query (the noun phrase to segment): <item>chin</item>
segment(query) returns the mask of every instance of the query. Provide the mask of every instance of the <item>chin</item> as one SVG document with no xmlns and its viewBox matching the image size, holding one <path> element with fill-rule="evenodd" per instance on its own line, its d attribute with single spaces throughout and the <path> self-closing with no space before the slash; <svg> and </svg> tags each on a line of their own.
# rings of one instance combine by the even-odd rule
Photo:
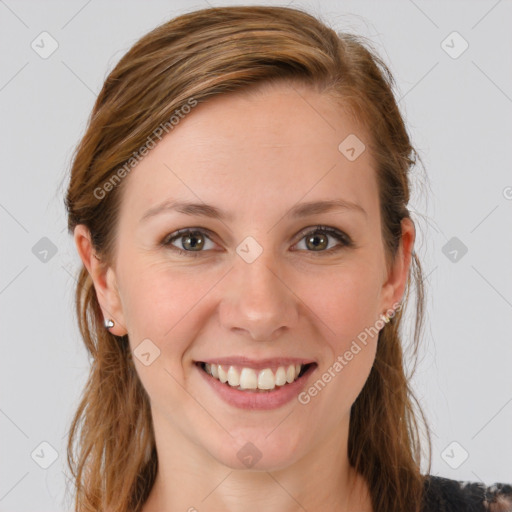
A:
<svg viewBox="0 0 512 512">
<path fill-rule="evenodd" d="M 275 471 L 289 467 L 301 456 L 297 448 L 299 444 L 287 429 L 277 433 L 278 428 L 272 433 L 272 429 L 258 430 L 253 428 L 247 429 L 230 439 L 230 443 L 222 442 L 210 449 L 210 455 L 220 463 L 234 470 Z"/>
</svg>

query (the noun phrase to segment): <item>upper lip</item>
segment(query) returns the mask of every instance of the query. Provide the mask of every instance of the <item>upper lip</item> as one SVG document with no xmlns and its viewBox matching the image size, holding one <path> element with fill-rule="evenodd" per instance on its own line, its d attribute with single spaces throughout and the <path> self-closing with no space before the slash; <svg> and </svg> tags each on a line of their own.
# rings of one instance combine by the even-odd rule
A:
<svg viewBox="0 0 512 512">
<path fill-rule="evenodd" d="M 235 357 L 225 357 L 206 359 L 196 362 L 200 362 L 210 364 L 218 364 L 224 367 L 231 366 L 235 366 L 251 368 L 259 370 L 269 368 L 273 369 L 282 366 L 294 365 L 299 364 L 304 365 L 316 362 L 310 359 L 287 357 L 280 357 L 260 359 L 253 359 L 246 357 Z"/>
</svg>

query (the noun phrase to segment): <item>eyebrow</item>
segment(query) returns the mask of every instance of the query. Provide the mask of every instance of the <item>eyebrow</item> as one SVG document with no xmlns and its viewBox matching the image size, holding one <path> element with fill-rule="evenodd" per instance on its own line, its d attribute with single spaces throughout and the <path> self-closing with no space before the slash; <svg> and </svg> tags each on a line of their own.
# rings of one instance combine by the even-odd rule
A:
<svg viewBox="0 0 512 512">
<path fill-rule="evenodd" d="M 221 221 L 234 221 L 235 214 L 225 212 L 212 205 L 204 203 L 196 203 L 170 200 L 172 201 L 166 201 L 146 211 L 139 221 L 142 222 L 161 213 L 172 211 L 192 216 L 202 216 L 217 219 Z M 332 200 L 315 201 L 298 204 L 291 208 L 285 217 L 301 218 L 317 214 L 326 213 L 336 211 L 352 211 L 364 214 L 367 218 L 367 212 L 358 204 L 342 199 L 334 199 Z"/>
</svg>

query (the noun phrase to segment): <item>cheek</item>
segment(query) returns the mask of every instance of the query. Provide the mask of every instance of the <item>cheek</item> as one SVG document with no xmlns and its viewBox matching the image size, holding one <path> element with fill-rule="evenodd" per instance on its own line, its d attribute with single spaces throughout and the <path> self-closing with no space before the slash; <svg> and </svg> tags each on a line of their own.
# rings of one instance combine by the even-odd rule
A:
<svg viewBox="0 0 512 512">
<path fill-rule="evenodd" d="M 367 380 L 373 365 L 377 344 L 373 343 L 363 344 L 355 341 L 348 346 L 346 351 L 337 356 L 335 360 L 323 366 L 317 377 L 299 398 L 301 402 L 311 404 L 319 408 L 318 415 L 324 417 L 327 424 L 335 428 L 349 412 L 352 406 L 361 392 Z"/>
<path fill-rule="evenodd" d="M 193 341 L 197 338 L 204 319 L 204 306 L 201 300 L 218 280 L 201 272 L 192 273 L 184 269 L 172 269 L 160 264 L 155 265 L 151 264 L 134 266 L 124 282 L 123 291 L 124 296 L 123 307 L 134 362 L 139 378 L 155 406 L 165 411 L 165 404 L 172 403 L 176 413 L 187 401 L 187 395 L 179 382 L 183 382 L 187 379 L 188 369 L 183 365 Z M 144 354 L 150 353 L 145 361 Z"/>
<path fill-rule="evenodd" d="M 308 304 L 320 320 L 315 322 L 321 331 L 319 338 L 319 349 L 322 355 L 316 379 L 301 397 L 301 403 L 307 404 L 311 403 L 326 420 L 326 428 L 335 428 L 350 409 L 366 383 L 375 359 L 378 337 L 380 331 L 377 277 L 369 272 L 362 271 L 352 272 L 333 272 L 330 279 L 324 281 L 322 288 L 318 293 L 310 294 Z"/>
<path fill-rule="evenodd" d="M 305 279 L 301 288 L 305 291 L 297 293 L 300 297 L 304 297 L 306 303 L 322 322 L 326 334 L 325 338 L 330 340 L 330 344 L 336 353 L 346 350 L 347 345 L 362 332 L 374 326 L 379 317 L 379 300 L 380 282 L 374 265 L 362 263 L 330 272 L 315 282 L 320 285 L 311 292 L 311 286 L 312 282 Z"/>
<path fill-rule="evenodd" d="M 168 362 L 173 365 L 178 364 L 190 340 L 194 338 L 194 321 L 201 307 L 201 300 L 218 280 L 217 273 L 206 273 L 197 269 L 180 267 L 175 264 L 172 269 L 169 264 L 141 262 L 139 265 L 131 267 L 130 271 L 126 273 L 123 282 L 123 310 L 131 343 L 134 349 L 140 341 L 148 338 L 156 344 L 162 353 L 171 356 Z"/>
</svg>

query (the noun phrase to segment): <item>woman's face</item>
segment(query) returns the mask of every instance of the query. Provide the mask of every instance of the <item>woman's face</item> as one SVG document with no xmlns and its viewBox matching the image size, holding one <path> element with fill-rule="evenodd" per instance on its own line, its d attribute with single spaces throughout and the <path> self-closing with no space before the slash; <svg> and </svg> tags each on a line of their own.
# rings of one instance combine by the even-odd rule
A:
<svg viewBox="0 0 512 512">
<path fill-rule="evenodd" d="M 380 316 L 402 298 L 414 236 L 411 225 L 404 224 L 403 248 L 393 268 L 386 268 L 375 168 L 369 150 L 361 151 L 368 137 L 332 100 L 309 89 L 282 84 L 251 94 L 223 95 L 196 107 L 132 170 L 125 183 L 117 232 L 115 264 L 107 272 L 105 293 L 100 294 L 106 317 L 116 319 L 115 334 L 128 334 L 136 369 L 150 400 L 157 438 L 176 449 L 186 448 L 208 461 L 216 460 L 232 468 L 252 467 L 274 469 L 287 467 L 323 443 L 338 447 L 341 434 L 347 435 L 350 409 L 367 379 L 375 357 Z M 234 387 L 206 374 L 201 362 L 221 363 Z M 282 382 L 295 377 L 290 365 L 311 363 L 307 372 L 292 384 Z M 338 207 L 304 206 L 327 201 L 338 201 Z M 177 202 L 198 204 L 177 210 L 171 206 Z M 249 389 L 259 382 L 262 388 L 275 386 L 274 391 Z M 235 389 L 238 376 L 248 390 Z M 178 229 L 196 232 L 178 235 Z"/>
</svg>

